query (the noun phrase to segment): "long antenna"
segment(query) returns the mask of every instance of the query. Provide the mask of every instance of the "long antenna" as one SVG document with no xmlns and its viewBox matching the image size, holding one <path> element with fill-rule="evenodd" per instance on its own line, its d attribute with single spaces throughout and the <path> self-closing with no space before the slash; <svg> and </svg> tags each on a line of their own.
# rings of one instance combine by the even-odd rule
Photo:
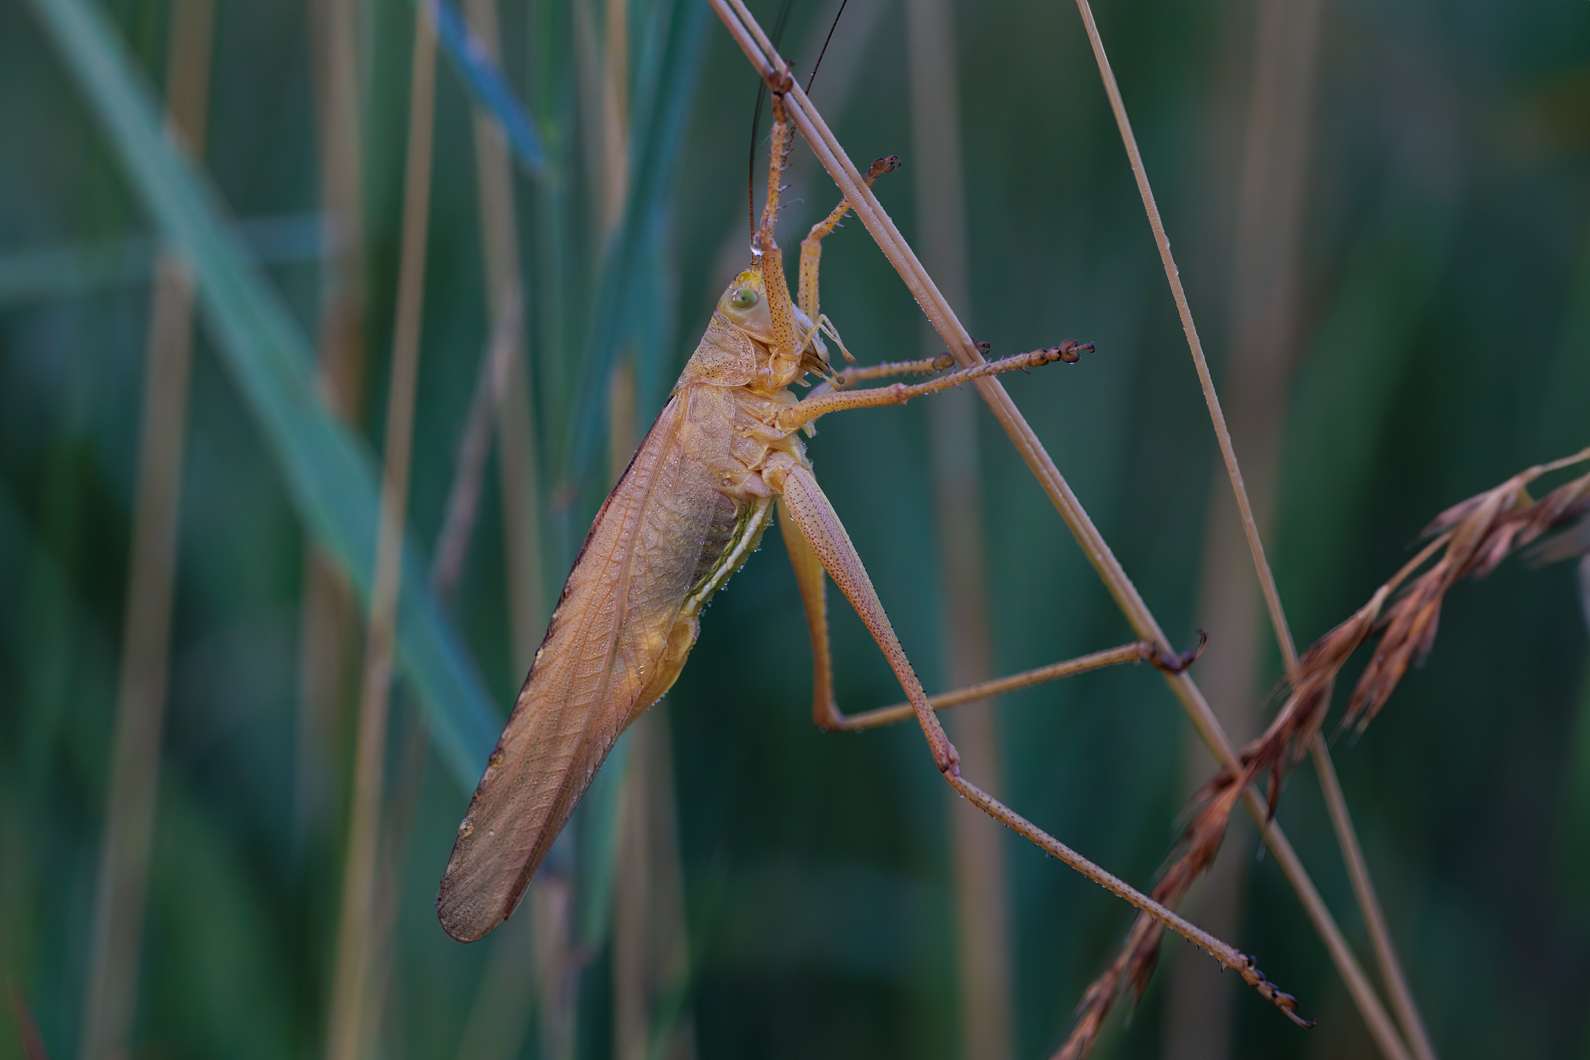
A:
<svg viewBox="0 0 1590 1060">
<path fill-rule="evenodd" d="M 849 0 L 841 0 L 841 4 L 824 42 L 804 90 L 809 94 L 817 72 L 842 15 Z"/>
</svg>

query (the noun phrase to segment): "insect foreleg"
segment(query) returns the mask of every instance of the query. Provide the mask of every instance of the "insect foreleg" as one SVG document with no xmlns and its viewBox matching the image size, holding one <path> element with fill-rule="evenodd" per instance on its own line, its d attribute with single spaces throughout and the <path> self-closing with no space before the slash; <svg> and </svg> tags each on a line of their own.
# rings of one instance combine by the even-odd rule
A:
<svg viewBox="0 0 1590 1060">
<path fill-rule="evenodd" d="M 852 207 L 847 199 L 842 199 L 826 218 L 813 225 L 807 237 L 802 241 L 799 274 L 798 301 L 800 307 L 810 320 L 817 321 L 820 317 L 818 277 L 823 239 L 835 229 Z M 892 155 L 874 161 L 862 179 L 869 188 L 878 177 L 900 166 L 900 157 Z"/>
<path fill-rule="evenodd" d="M 903 375 L 930 375 L 953 367 L 956 363 L 951 355 L 947 352 L 931 357 L 913 361 L 891 362 L 847 368 L 834 374 L 841 388 L 860 382 Z"/>
<path fill-rule="evenodd" d="M 962 369 L 924 383 L 912 385 L 898 384 L 869 390 L 811 395 L 789 407 L 778 415 L 777 427 L 791 433 L 823 415 L 846 409 L 903 404 L 914 398 L 946 389 L 983 377 L 1009 371 L 1026 369 L 1060 361 L 1074 362 L 1081 351 L 1091 349 L 1092 344 L 1080 345 L 1068 340 L 1059 346 L 1016 355 Z"/>
<path fill-rule="evenodd" d="M 783 270 L 781 250 L 774 237 L 782 188 L 781 181 L 793 135 L 793 127 L 788 118 L 783 93 L 775 91 L 773 95 L 774 124 L 772 138 L 766 201 L 758 232 L 761 272 L 773 338 L 773 375 L 778 378 L 788 378 L 799 361 L 802 346 Z"/>
<path fill-rule="evenodd" d="M 884 654 L 906 694 L 927 740 L 934 760 L 947 782 L 969 801 L 1045 851 L 1166 925 L 1208 952 L 1285 1011 L 1295 1010 L 1295 1001 L 1261 976 L 1252 960 L 1103 869 L 1018 814 L 962 776 L 957 755 L 901 647 L 867 573 L 844 528 L 808 467 L 794 458 L 775 456 L 763 476 L 782 497 L 780 511 L 788 514 L 782 525 L 804 537 L 804 549 L 814 556 L 846 596 Z M 805 563 L 797 559 L 797 571 Z"/>
</svg>

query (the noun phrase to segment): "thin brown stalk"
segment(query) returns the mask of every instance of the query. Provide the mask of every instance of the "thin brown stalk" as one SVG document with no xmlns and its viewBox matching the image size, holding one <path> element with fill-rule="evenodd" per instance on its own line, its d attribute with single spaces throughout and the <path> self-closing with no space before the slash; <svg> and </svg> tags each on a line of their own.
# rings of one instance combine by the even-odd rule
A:
<svg viewBox="0 0 1590 1060">
<path fill-rule="evenodd" d="M 542 569 L 537 450 L 525 328 L 515 330 L 498 422 L 498 458 L 509 585 L 510 620 L 513 640 L 512 677 L 517 682 L 528 668 L 546 625 Z M 490 320 L 500 321 L 511 300 L 522 297 L 523 283 L 511 163 L 501 134 L 491 117 L 477 113 L 474 121 L 481 241 L 486 277 L 486 308 Z M 477 37 L 490 56 L 499 56 L 499 35 L 495 0 L 466 0 L 464 8 Z"/>
<path fill-rule="evenodd" d="M 19 987 L 13 981 L 6 984 L 7 1002 L 16 1028 L 22 1057 L 26 1060 L 48 1060 L 48 1053 L 31 1008 Z"/>
<path fill-rule="evenodd" d="M 513 291 L 491 332 L 488 346 L 482 357 L 459 445 L 443 525 L 433 559 L 432 579 L 435 590 L 444 601 L 450 601 L 459 581 L 478 513 L 483 474 L 498 410 L 502 405 L 510 363 L 523 325 L 522 304 L 517 291 Z"/>
<path fill-rule="evenodd" d="M 1195 874 L 1207 859 L 1198 837 L 1223 835 L 1233 792 L 1246 789 L 1267 772 L 1268 801 L 1272 814 L 1284 777 L 1301 761 L 1305 747 L 1313 754 L 1333 815 L 1346 812 L 1332 764 L 1322 753 L 1320 733 L 1340 669 L 1359 647 L 1378 634 L 1380 640 L 1349 701 L 1342 726 L 1365 727 L 1385 703 L 1412 663 L 1428 654 L 1434 641 L 1444 596 L 1459 579 L 1486 576 L 1510 554 L 1590 515 L 1590 475 L 1580 475 L 1537 500 L 1530 497 L 1527 486 L 1544 474 L 1590 458 L 1590 449 L 1564 459 L 1533 467 L 1442 512 L 1425 531 L 1436 536 L 1373 594 L 1365 605 L 1314 643 L 1300 660 L 1292 676 L 1290 694 L 1265 733 L 1242 750 L 1240 772 L 1224 766 L 1199 794 L 1199 806 L 1187 831 L 1184 853 L 1174 863 L 1166 879 Z M 1365 880 L 1353 867 L 1363 865 L 1361 852 L 1353 848 L 1347 860 L 1367 918 L 1381 915 Z M 1332 822 L 1341 841 L 1356 844 L 1348 819 Z M 1089 1010 L 1079 1022 L 1079 1033 L 1091 1034 L 1101 1017 Z M 1565 536 L 1578 548 L 1574 529 L 1546 543 L 1546 554 L 1554 555 Z M 1367 925 L 1378 946 L 1387 936 L 1384 921 Z M 1119 961 L 1101 976 L 1100 983 L 1119 980 Z M 1134 932 L 1133 945 L 1152 944 L 1151 934 Z M 1389 982 L 1393 997 L 1407 993 L 1406 983 Z M 1388 976 L 1399 973 L 1394 960 L 1387 959 Z M 1415 1013 L 1400 1014 L 1421 1031 Z M 1089 1004 L 1098 1005 L 1100 991 L 1089 992 Z"/>
<path fill-rule="evenodd" d="M 490 949 L 466 1019 L 456 1055 L 457 1060 L 511 1060 L 520 1055 L 535 1009 L 526 999 L 537 993 L 534 959 L 537 938 L 532 938 L 534 916 L 527 911 L 499 927 L 485 943 Z M 529 904 L 534 909 L 536 891 L 533 887 Z M 544 1051 L 538 1055 L 551 1056 L 560 1054 Z"/>
<path fill-rule="evenodd" d="M 86 1060 L 128 1055 L 138 992 L 139 962 L 157 794 L 161 736 L 167 695 L 171 616 L 177 558 L 183 452 L 192 349 L 194 284 L 190 273 L 173 258 L 162 256 L 158 262 L 150 315 L 131 562 L 114 735 L 79 1054 Z M 172 12 L 166 90 L 168 135 L 202 157 L 207 111 L 213 19 L 212 0 L 179 0 Z"/>
<path fill-rule="evenodd" d="M 653 706 L 628 729 L 629 752 L 617 810 L 612 932 L 612 967 L 614 1056 L 622 1060 L 643 1060 L 651 1054 L 658 1031 L 659 1003 L 668 992 L 681 987 L 687 964 L 682 871 L 674 812 L 675 797 L 670 759 L 668 706 L 666 701 Z M 627 0 L 605 0 L 604 39 L 599 86 L 603 161 L 596 171 L 605 205 L 601 234 L 604 241 L 619 227 L 629 189 L 629 53 Z M 632 351 L 621 351 L 609 379 L 609 472 L 613 481 L 621 477 L 638 445 L 635 367 Z M 673 1027 L 662 1047 L 669 1060 L 685 1060 L 694 1055 L 693 1029 L 687 1020 Z"/>
<path fill-rule="evenodd" d="M 1296 674 L 1298 657 L 1227 425 L 1140 152 L 1088 0 L 1076 0 L 1133 171 L 1191 353 L 1237 504 L 1244 531 L 1288 676 Z M 1374 940 L 1374 949 L 1407 1040 L 1418 1060 L 1434 1060 L 1434 1053 L 1389 934 L 1376 934 L 1386 924 L 1356 835 L 1340 831 L 1352 822 L 1345 803 L 1330 810 L 1339 848 L 1354 880 L 1363 884 L 1354 890 Z M 1321 787 L 1327 801 L 1341 795 L 1339 787 L 1329 783 L 1321 771 Z M 1328 751 L 1321 742 L 1314 758 L 1317 769 L 1323 770 L 1328 762 Z"/>
<path fill-rule="evenodd" d="M 1228 474 L 1234 487 L 1248 544 L 1256 558 L 1267 608 L 1281 641 L 1286 670 L 1290 673 L 1297 661 L 1282 605 L 1269 568 L 1227 426 L 1180 277 L 1124 104 L 1089 5 L 1088 0 L 1076 0 L 1129 159 L 1192 356 Z"/>
<path fill-rule="evenodd" d="M 928 317 L 959 363 L 970 366 L 979 359 L 977 348 L 835 138 L 798 85 L 791 86 L 785 103 L 801 132 Z M 1082 548 L 1085 555 L 1138 635 L 1157 644 L 1168 656 L 1174 653 L 1151 612 L 1043 447 L 996 379 L 983 379 L 974 384 Z M 1244 805 L 1262 829 L 1267 845 L 1294 889 L 1373 1034 L 1394 1060 L 1408 1058 L 1394 1027 L 1330 913 L 1279 826 L 1269 819 L 1264 801 L 1250 789 L 1243 794 Z M 784 67 L 744 5 L 733 0 L 712 0 L 712 6 L 756 70 L 766 78 Z M 1195 682 L 1186 673 L 1165 678 L 1220 763 L 1237 769 L 1234 750 Z"/>
<path fill-rule="evenodd" d="M 606 0 L 604 46 L 602 69 L 603 148 L 604 164 L 601 171 L 604 177 L 605 193 L 603 239 L 617 227 L 622 218 L 624 202 L 629 186 L 629 156 L 628 71 L 629 55 L 628 32 L 628 0 Z"/>
<path fill-rule="evenodd" d="M 427 4 L 416 5 L 411 78 L 402 239 L 375 570 L 368 620 L 352 798 L 327 1049 L 328 1060 L 361 1060 L 370 1045 L 363 1037 L 371 1031 L 376 1002 L 371 990 L 374 875 L 379 847 L 381 799 L 397 601 L 399 593 L 423 301 L 431 171 L 435 68 L 435 34 Z"/>
<path fill-rule="evenodd" d="M 1234 443 L 1240 443 L 1257 538 L 1264 541 L 1271 523 L 1297 316 L 1301 235 L 1307 176 L 1306 165 L 1320 0 L 1260 0 L 1247 91 L 1245 145 L 1240 164 L 1230 298 L 1230 340 L 1222 386 Z M 1200 681 L 1228 732 L 1239 741 L 1249 741 L 1262 730 L 1263 605 L 1248 576 L 1254 564 L 1237 508 L 1220 500 L 1228 480 L 1223 463 L 1213 479 L 1205 525 L 1197 615 L 1214 640 L 1199 667 Z M 1233 1012 L 1229 983 L 1182 947 L 1169 953 L 1162 1044 L 1169 1060 L 1230 1054 Z M 1218 935 L 1236 932 L 1252 859 L 1237 850 L 1211 863 L 1194 908 L 1196 919 Z M 1184 758 L 1188 776 L 1201 778 L 1209 772 L 1207 750 L 1189 731 Z"/>
<path fill-rule="evenodd" d="M 665 1000 L 685 988 L 689 959 L 684 913 L 683 876 L 678 846 L 667 702 L 654 705 L 629 728 L 627 768 L 620 797 L 614 888 L 613 928 L 614 1056 L 619 1060 L 646 1060 L 658 1046 L 665 1060 L 687 1060 L 695 1055 L 694 1032 L 688 1017 L 674 1023 L 662 1038 Z"/>
<path fill-rule="evenodd" d="M 626 730 L 629 750 L 617 808 L 612 927 L 612 967 L 614 1056 L 620 1060 L 647 1060 L 658 1040 L 662 1001 L 683 987 L 688 965 L 682 870 L 677 834 L 667 700 L 651 707 Z M 615 482 L 624 472 L 637 447 L 635 370 L 631 358 L 623 357 L 614 367 L 609 386 L 609 473 Z M 695 1053 L 693 1028 L 687 1019 L 673 1025 L 661 1045 L 665 1060 L 689 1060 Z"/>
<path fill-rule="evenodd" d="M 952 304 L 968 307 L 966 216 L 961 158 L 958 81 L 951 14 L 947 0 L 912 0 L 906 6 L 914 164 L 912 168 L 922 253 Z M 971 392 L 956 388 L 928 407 L 939 572 L 942 582 L 944 672 L 950 687 L 956 688 L 991 679 L 993 650 L 988 616 L 975 400 Z M 961 1056 L 967 1060 L 1010 1060 L 1014 1047 L 1008 900 L 1001 825 L 952 792 L 950 798 L 951 858 L 955 897 Z M 1003 791 L 997 712 L 985 708 L 957 715 L 949 728 L 967 774 L 983 779 L 983 786 L 998 799 Z M 924 326 L 923 342 L 930 355 L 938 350 L 937 335 Z"/>
<path fill-rule="evenodd" d="M 1391 949 L 1390 932 L 1366 869 L 1366 864 L 1337 775 L 1323 739 L 1317 736 L 1310 744 L 1310 750 L 1339 843 L 1343 844 L 1346 863 L 1351 881 L 1384 977 L 1391 1003 L 1407 1038 L 1410 1050 L 1419 1060 L 1433 1060 L 1435 1053 L 1422 1019 L 1412 1000 L 1412 994 L 1395 951 Z"/>
<path fill-rule="evenodd" d="M 492 429 L 502 397 L 510 352 L 522 322 L 518 302 L 514 299 L 494 327 L 487 350 L 481 358 L 476 385 L 460 437 L 444 521 L 432 561 L 430 581 L 433 592 L 445 605 L 453 602 L 479 511 L 479 498 Z M 370 930 L 370 974 L 363 1041 L 371 1041 L 383 1015 L 394 955 L 392 936 L 401 897 L 402 870 L 421 793 L 429 745 L 426 727 L 411 708 L 403 718 L 398 767 L 379 843 L 374 910 Z"/>
<path fill-rule="evenodd" d="M 648 1051 L 656 986 L 650 944 L 655 884 L 650 875 L 648 803 L 652 795 L 647 766 L 664 702 L 649 708 L 628 730 L 629 749 L 618 800 L 614 860 L 612 940 L 613 1054 L 616 1060 L 644 1060 Z M 633 362 L 624 355 L 613 365 L 608 388 L 608 477 L 616 482 L 623 474 L 636 447 L 636 400 Z M 672 791 L 664 793 L 671 807 Z"/>
<path fill-rule="evenodd" d="M 497 449 L 512 650 L 510 657 L 511 678 L 518 682 L 528 668 L 545 627 L 536 441 L 524 319 L 523 306 L 523 283 L 512 169 L 502 134 L 488 115 L 475 113 L 474 131 L 481 246 L 484 260 L 486 307 L 489 319 L 501 324 L 506 368 L 496 402 Z M 493 951 L 473 1001 L 458 1055 L 514 1055 L 529 1026 L 525 994 L 535 989 L 543 1030 L 566 1026 L 551 1010 L 560 1004 L 534 982 L 532 955 L 522 931 L 509 931 L 492 943 Z M 495 59 L 500 53 L 496 0 L 465 0 L 464 12 L 487 53 Z M 537 890 L 546 885 L 544 872 L 532 885 L 532 904 Z M 512 314 L 512 326 L 502 323 Z"/>
<path fill-rule="evenodd" d="M 382 816 L 373 893 L 370 936 L 369 971 L 360 1041 L 376 1042 L 388 1010 L 388 989 L 395 960 L 394 929 L 402 897 L 402 869 L 407 857 L 413 821 L 418 809 L 429 751 L 429 740 L 425 723 L 410 700 L 408 709 L 399 714 L 395 782 Z"/>
<path fill-rule="evenodd" d="M 584 958 L 577 953 L 573 938 L 573 889 L 567 873 L 549 871 L 543 865 L 538 886 L 532 886 L 529 893 L 531 935 L 537 996 L 540 1004 L 540 1056 L 553 1060 L 573 1060 L 575 1053 L 575 980 L 584 965 Z"/>
<path fill-rule="evenodd" d="M 356 421 L 362 400 L 362 360 L 364 336 L 364 268 L 356 16 L 354 0 L 315 0 L 308 13 L 314 74 L 321 207 L 324 223 L 318 339 L 318 385 L 327 407 L 343 422 Z M 330 558 L 311 542 L 305 550 L 304 586 L 300 604 L 299 695 L 295 753 L 294 850 L 298 858 L 323 847 L 333 826 L 345 707 L 352 695 L 352 674 L 359 633 L 358 607 L 351 584 Z"/>
</svg>

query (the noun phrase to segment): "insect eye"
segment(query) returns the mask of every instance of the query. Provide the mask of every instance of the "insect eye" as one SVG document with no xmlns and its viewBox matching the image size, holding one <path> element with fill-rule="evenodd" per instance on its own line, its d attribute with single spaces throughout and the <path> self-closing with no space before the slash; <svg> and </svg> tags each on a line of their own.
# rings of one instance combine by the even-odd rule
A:
<svg viewBox="0 0 1590 1060">
<path fill-rule="evenodd" d="M 748 309 L 757 304 L 759 297 L 756 291 L 743 287 L 736 291 L 730 300 L 730 304 L 733 308 L 742 310 Z"/>
</svg>

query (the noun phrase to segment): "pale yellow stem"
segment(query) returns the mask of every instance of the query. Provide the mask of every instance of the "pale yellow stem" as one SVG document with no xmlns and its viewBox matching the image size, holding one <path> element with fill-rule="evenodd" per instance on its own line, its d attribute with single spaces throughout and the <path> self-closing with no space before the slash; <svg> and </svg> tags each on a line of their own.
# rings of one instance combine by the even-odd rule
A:
<svg viewBox="0 0 1590 1060">
<path fill-rule="evenodd" d="M 988 615 L 975 399 L 969 391 L 953 390 L 932 403 L 928 409 L 943 620 L 944 676 L 953 687 L 985 681 L 993 674 L 993 648 Z M 951 12 L 947 0 L 908 0 L 906 11 L 914 163 L 910 171 L 917 194 L 918 242 L 953 303 L 968 306 L 966 217 L 961 160 L 958 81 Z M 1009 1060 L 1014 1051 L 1014 1018 L 1006 874 L 1001 827 L 965 799 L 950 797 L 951 855 L 956 904 L 957 965 L 962 1060 Z M 988 708 L 959 715 L 949 727 L 966 772 L 997 798 L 1004 792 L 997 712 Z M 924 326 L 923 342 L 930 355 L 937 347 L 936 335 Z"/>
<path fill-rule="evenodd" d="M 793 120 L 926 314 L 959 363 L 969 366 L 981 360 L 975 345 L 837 141 L 797 84 L 785 100 Z M 1032 430 L 996 379 L 984 378 L 975 385 L 1094 566 L 1120 608 L 1140 636 L 1170 650 L 1158 623 Z M 1280 827 L 1269 820 L 1264 800 L 1251 790 L 1244 793 L 1244 805 L 1260 825 L 1277 863 L 1297 893 L 1367 1023 L 1392 1060 L 1411 1060 L 1387 1013 Z M 710 0 L 715 10 L 759 74 L 767 76 L 785 67 L 760 28 L 738 0 Z M 1196 684 L 1187 674 L 1165 677 L 1220 763 L 1237 769 L 1235 752 Z"/>
<path fill-rule="evenodd" d="M 400 583 L 422 315 L 431 174 L 435 67 L 435 32 L 426 3 L 416 5 L 411 76 L 403 222 L 391 377 L 386 420 L 382 490 L 362 681 L 354 777 L 326 1055 L 329 1060 L 362 1060 L 370 1047 L 381 1000 L 370 987 L 375 956 L 374 879 L 381 828 L 381 798 L 397 606 Z"/>
<path fill-rule="evenodd" d="M 1227 426 L 1179 274 L 1130 122 L 1088 0 L 1076 0 L 1114 113 L 1174 299 L 1240 513 L 1241 521 L 1288 676 L 1295 675 L 1298 657 Z M 1362 911 L 1372 932 L 1385 924 L 1356 835 L 1343 834 L 1339 828 L 1351 820 L 1344 804 L 1331 810 L 1339 847 L 1353 877 L 1364 882 L 1356 897 L 1369 903 Z M 1389 936 L 1375 939 L 1375 951 L 1382 960 L 1382 973 L 1394 994 L 1400 985 L 1405 991 L 1407 983 Z M 1411 1041 L 1429 1043 L 1411 994 L 1392 998 L 1404 1021 L 1402 1031 Z M 1369 1027 L 1386 1056 L 1404 1045 L 1400 1040 L 1393 1043 L 1392 1027 Z M 1321 737 L 1316 735 L 1315 767 L 1329 758 Z M 1340 796 L 1340 789 L 1329 784 L 1321 774 L 1322 791 L 1327 799 Z M 1433 1053 L 1417 1050 L 1418 1060 L 1433 1060 Z"/>
<path fill-rule="evenodd" d="M 102 837 L 79 1053 L 83 1060 L 124 1057 L 129 1053 L 138 993 L 140 953 L 157 796 L 161 735 L 167 695 L 172 603 L 177 562 L 182 463 L 192 349 L 194 284 L 190 273 L 174 259 L 162 256 L 157 265 L 150 315 L 129 581 L 104 832 Z M 168 135 L 202 157 L 207 110 L 213 16 L 212 0 L 179 0 L 173 11 L 166 87 Z"/>
</svg>

